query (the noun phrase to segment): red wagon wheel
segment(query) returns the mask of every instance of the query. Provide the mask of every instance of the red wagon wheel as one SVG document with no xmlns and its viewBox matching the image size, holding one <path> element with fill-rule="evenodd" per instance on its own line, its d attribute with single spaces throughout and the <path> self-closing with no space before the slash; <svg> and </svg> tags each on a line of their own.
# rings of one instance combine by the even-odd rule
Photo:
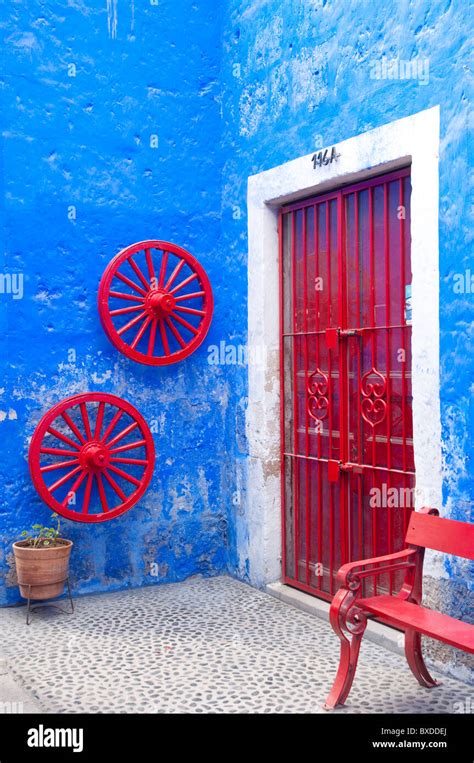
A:
<svg viewBox="0 0 474 763">
<path fill-rule="evenodd" d="M 99 312 L 103 328 L 110 341 L 123 353 L 133 360 L 150 365 L 167 365 L 182 360 L 193 352 L 204 340 L 212 318 L 213 298 L 209 280 L 203 268 L 191 254 L 182 248 L 167 242 L 156 240 L 149 240 L 134 244 L 124 249 L 110 262 L 103 275 L 99 289 Z"/>
<path fill-rule="evenodd" d="M 32 437 L 29 452 L 30 473 L 36 489 L 45 503 L 56 512 L 71 520 L 90 523 L 108 521 L 131 509 L 145 492 L 152 476 L 154 465 L 154 444 L 149 428 L 140 413 L 129 403 L 114 395 L 103 393 L 84 393 L 67 398 L 54 406 L 43 416 Z"/>
</svg>

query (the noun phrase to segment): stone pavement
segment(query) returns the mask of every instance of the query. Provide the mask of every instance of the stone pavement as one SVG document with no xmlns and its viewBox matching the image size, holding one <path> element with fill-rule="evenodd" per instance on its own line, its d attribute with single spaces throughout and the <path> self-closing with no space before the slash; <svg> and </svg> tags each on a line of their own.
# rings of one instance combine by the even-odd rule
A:
<svg viewBox="0 0 474 763">
<path fill-rule="evenodd" d="M 283 713 L 325 713 L 321 706 L 335 676 L 338 660 L 339 642 L 328 623 L 228 577 L 195 578 L 179 583 L 77 598 L 75 614 L 68 616 L 53 610 L 39 610 L 27 628 L 24 607 L 0 609 L 0 653 L 7 661 L 9 675 L 0 675 L 0 706 L 14 697 L 25 702 L 24 711 L 96 713 L 100 712 Z M 443 685 L 431 691 L 419 686 L 402 658 L 366 640 L 362 645 L 357 675 L 347 706 L 335 712 L 452 713 L 472 695 L 472 688 L 455 679 L 443 677 Z"/>
</svg>

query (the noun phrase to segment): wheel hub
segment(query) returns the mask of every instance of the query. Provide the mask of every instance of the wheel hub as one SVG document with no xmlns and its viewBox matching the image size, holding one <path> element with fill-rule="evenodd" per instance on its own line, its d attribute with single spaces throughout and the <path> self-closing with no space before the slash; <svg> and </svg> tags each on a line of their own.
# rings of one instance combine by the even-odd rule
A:
<svg viewBox="0 0 474 763">
<path fill-rule="evenodd" d="M 175 298 L 170 294 L 161 290 L 153 290 L 149 292 L 145 301 L 145 306 L 149 313 L 150 313 L 155 317 L 166 317 L 175 309 Z"/>
<path fill-rule="evenodd" d="M 81 459 L 85 467 L 92 470 L 104 470 L 108 464 L 109 459 L 107 447 L 97 442 L 89 442 L 82 448 L 81 455 Z"/>
</svg>

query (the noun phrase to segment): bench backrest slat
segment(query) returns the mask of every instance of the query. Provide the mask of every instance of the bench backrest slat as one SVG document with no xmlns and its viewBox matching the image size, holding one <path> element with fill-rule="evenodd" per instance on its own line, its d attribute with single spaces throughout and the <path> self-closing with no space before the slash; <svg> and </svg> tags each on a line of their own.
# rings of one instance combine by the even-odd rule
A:
<svg viewBox="0 0 474 763">
<path fill-rule="evenodd" d="M 412 511 L 406 535 L 406 543 L 423 547 L 474 560 L 474 524 L 460 521 L 442 518 L 436 516 Z"/>
</svg>

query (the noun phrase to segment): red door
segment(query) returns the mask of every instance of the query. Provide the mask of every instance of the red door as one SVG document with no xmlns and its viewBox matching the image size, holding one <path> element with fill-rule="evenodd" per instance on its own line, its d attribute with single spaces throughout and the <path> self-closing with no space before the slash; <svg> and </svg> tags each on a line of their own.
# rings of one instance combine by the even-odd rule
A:
<svg viewBox="0 0 474 763">
<path fill-rule="evenodd" d="M 414 473 L 412 426 L 411 357 L 410 172 L 409 168 L 281 208 L 280 217 L 282 503 L 283 509 L 283 576 L 286 583 L 328 599 L 335 591 L 335 574 L 344 562 L 394 552 L 402 547 L 409 514 L 413 507 Z M 391 590 L 398 581 L 384 575 L 369 583 L 367 593 Z"/>
</svg>

